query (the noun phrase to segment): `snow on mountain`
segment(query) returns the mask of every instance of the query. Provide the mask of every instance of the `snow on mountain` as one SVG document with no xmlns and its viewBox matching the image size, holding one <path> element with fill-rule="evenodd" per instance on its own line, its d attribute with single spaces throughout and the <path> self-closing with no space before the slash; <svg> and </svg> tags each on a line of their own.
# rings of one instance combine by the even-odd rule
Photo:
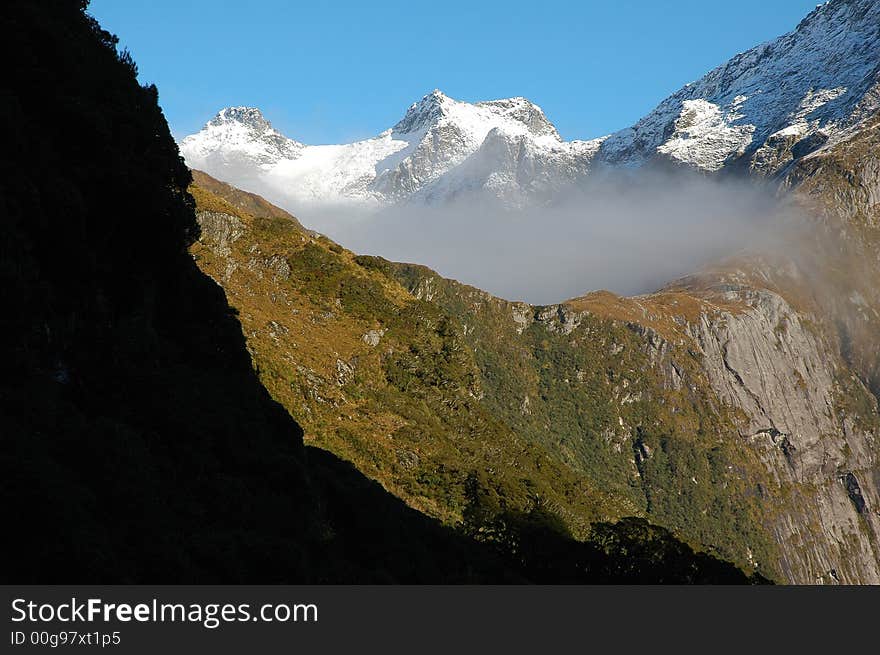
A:
<svg viewBox="0 0 880 655">
<path fill-rule="evenodd" d="M 259 109 L 244 107 L 231 107 L 222 110 L 200 131 L 198 139 L 191 137 L 184 139 L 189 157 L 206 161 L 216 158 L 214 165 L 221 165 L 225 162 L 240 159 L 261 165 L 269 165 L 282 158 L 296 158 L 305 146 L 277 132 L 263 116 Z"/>
<path fill-rule="evenodd" d="M 670 96 L 632 127 L 611 135 L 603 144 L 599 156 L 606 164 L 636 166 L 658 156 L 708 171 L 716 171 L 743 157 L 752 171 L 775 175 L 794 159 L 818 148 L 880 108 L 880 3 L 875 0 L 833 0 L 817 7 L 791 32 L 741 54 Z"/>
<path fill-rule="evenodd" d="M 778 175 L 793 161 L 832 143 L 880 108 L 880 0 L 832 0 L 812 11 L 793 31 L 739 55 L 667 98 L 634 126 L 592 141 L 564 141 L 539 107 L 522 97 L 474 103 L 457 101 L 436 90 L 412 105 L 397 124 L 372 139 L 341 145 L 305 145 L 277 133 L 256 108 L 224 108 L 203 130 L 182 140 L 181 151 L 190 166 L 264 196 L 296 213 L 309 205 L 353 204 L 378 206 L 405 201 L 435 204 L 469 193 L 488 193 L 515 207 L 543 199 L 582 180 L 597 166 L 633 168 L 658 159 L 713 172 L 732 166 L 761 175 Z"/>
<path fill-rule="evenodd" d="M 203 130 L 182 140 L 180 148 L 189 166 L 263 194 L 293 209 L 312 204 L 363 203 L 378 205 L 410 199 L 437 203 L 459 194 L 484 189 L 511 201 L 514 197 L 525 199 L 538 190 L 549 190 L 575 181 L 589 169 L 589 163 L 600 142 L 564 142 L 539 107 L 522 97 L 474 103 L 457 101 L 436 90 L 410 106 L 404 117 L 393 127 L 370 139 L 343 145 L 304 145 L 282 136 L 270 126 L 257 109 L 239 108 L 222 110 Z"/>
</svg>

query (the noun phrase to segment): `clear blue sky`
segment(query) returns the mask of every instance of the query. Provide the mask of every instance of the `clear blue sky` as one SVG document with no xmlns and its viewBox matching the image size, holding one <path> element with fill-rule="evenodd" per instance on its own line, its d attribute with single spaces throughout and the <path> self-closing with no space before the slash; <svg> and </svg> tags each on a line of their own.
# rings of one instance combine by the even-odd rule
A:
<svg viewBox="0 0 880 655">
<path fill-rule="evenodd" d="M 737 53 L 790 30 L 816 5 L 816 0 L 738 0 L 732 3 L 702 0 L 530 1 L 491 0 L 304 2 L 285 0 L 92 0 L 90 12 L 130 50 L 139 66 L 141 81 L 157 83 L 164 111 L 177 138 L 197 130 L 221 108 L 230 105 L 259 106 L 274 125 L 290 137 L 309 143 L 343 142 L 371 136 L 394 124 L 410 104 L 436 87 L 455 98 L 471 101 L 523 95 L 540 105 L 566 139 L 597 137 L 631 124 L 669 94 Z"/>
</svg>

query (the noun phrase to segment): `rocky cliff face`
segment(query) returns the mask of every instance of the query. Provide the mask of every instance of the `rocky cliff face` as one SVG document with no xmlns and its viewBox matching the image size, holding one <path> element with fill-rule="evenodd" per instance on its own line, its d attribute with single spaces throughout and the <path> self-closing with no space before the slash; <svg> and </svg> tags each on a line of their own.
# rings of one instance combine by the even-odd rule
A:
<svg viewBox="0 0 880 655">
<path fill-rule="evenodd" d="M 880 277 L 880 260 L 877 255 L 880 181 L 877 154 L 877 118 L 856 111 L 857 124 L 816 146 L 790 166 L 781 187 L 803 204 L 803 231 L 770 255 L 751 258 L 682 282 L 681 288 L 690 294 L 741 301 L 747 311 L 703 314 L 686 328 L 701 350 L 707 378 L 719 400 L 741 412 L 737 427 L 741 437 L 758 452 L 764 465 L 779 485 L 778 514 L 769 522 L 782 547 L 782 566 L 788 578 L 802 583 L 877 582 L 880 578 L 880 461 L 877 454 L 880 429 L 877 410 L 878 372 L 877 337 L 880 332 L 880 299 L 876 282 Z M 816 30 L 832 18 L 845 15 L 857 21 L 877 10 L 876 3 L 827 3 L 797 30 Z M 859 108 L 874 106 L 876 93 L 867 91 Z M 853 35 L 840 31 L 835 38 L 857 38 Z"/>
<path fill-rule="evenodd" d="M 729 463 L 750 479 L 759 509 L 761 525 L 779 546 L 774 564 L 782 579 L 796 583 L 880 583 L 880 496 L 878 490 L 878 439 L 880 432 L 876 400 L 859 374 L 840 356 L 834 333 L 823 333 L 820 319 L 801 308 L 796 310 L 777 291 L 742 283 L 742 275 L 713 275 L 675 287 L 673 301 L 663 292 L 629 300 L 598 294 L 571 303 L 543 308 L 508 304 L 511 319 L 504 339 L 511 340 L 538 325 L 562 335 L 577 335 L 597 317 L 624 322 L 655 373 L 649 384 L 623 383 L 607 404 L 621 419 L 608 434 L 620 451 L 634 453 L 634 468 L 649 460 L 658 447 L 645 425 L 637 426 L 626 410 L 642 400 L 666 404 L 663 394 L 702 389 L 707 395 L 690 394 L 704 420 L 720 411 L 730 419 L 715 426 L 718 440 L 733 439 L 740 449 Z M 541 393 L 525 396 L 524 412 L 541 413 Z M 583 347 L 574 339 L 568 356 L 575 360 Z M 761 463 L 755 469 L 740 468 L 752 455 Z M 612 355 L 626 347 L 619 342 L 607 345 Z M 603 341 L 603 331 L 592 328 L 591 339 Z M 679 424 L 680 438 L 692 428 Z M 583 380 L 584 371 L 574 371 L 574 379 Z M 717 478 L 712 484 L 726 487 L 728 483 Z M 479 322 L 486 318 L 474 314 L 469 320 Z M 753 556 L 751 544 L 745 557 Z M 415 293 L 426 293 L 423 285 Z"/>
<path fill-rule="evenodd" d="M 791 581 L 805 584 L 834 582 L 851 583 L 880 583 L 880 498 L 877 486 L 878 456 L 876 400 L 837 356 L 834 346 L 780 296 L 767 290 L 748 290 L 740 294 L 748 308 L 738 313 L 703 314 L 688 330 L 701 351 L 708 380 L 720 401 L 740 411 L 739 436 L 755 449 L 776 483 L 777 499 L 768 502 L 771 512 L 768 522 L 781 545 L 781 567 Z M 868 416 L 860 416 L 852 408 L 860 403 Z"/>
</svg>

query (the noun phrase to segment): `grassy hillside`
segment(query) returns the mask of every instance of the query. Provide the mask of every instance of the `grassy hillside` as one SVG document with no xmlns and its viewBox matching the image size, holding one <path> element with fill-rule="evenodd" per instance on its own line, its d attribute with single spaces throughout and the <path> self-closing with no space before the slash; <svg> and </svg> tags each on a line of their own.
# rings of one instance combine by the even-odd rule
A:
<svg viewBox="0 0 880 655">
<path fill-rule="evenodd" d="M 533 308 L 496 299 L 481 291 L 443 279 L 427 269 L 354 254 L 284 218 L 253 215 L 221 197 L 221 188 L 193 186 L 203 237 L 191 250 L 199 266 L 223 285 L 231 305 L 237 309 L 256 369 L 267 388 L 304 426 L 306 442 L 338 454 L 413 507 L 448 524 L 491 539 L 508 514 L 541 515 L 578 539 L 593 539 L 595 523 L 634 515 L 664 526 L 696 547 L 774 576 L 775 544 L 763 525 L 757 490 L 767 480 L 753 453 L 738 444 L 732 416 L 712 398 L 676 313 L 699 311 L 700 300 L 674 291 L 640 303 L 601 293 L 559 307 Z M 673 353 L 678 376 L 691 382 L 669 390 L 644 345 L 646 336 Z"/>
<path fill-rule="evenodd" d="M 308 426 L 305 441 L 339 454 L 417 508 L 454 525 L 461 521 L 470 502 L 467 492 L 470 478 L 489 488 L 499 510 L 528 511 L 548 503 L 576 507 L 583 533 L 591 521 L 638 512 L 635 505 L 620 503 L 560 463 L 545 450 L 522 439 L 490 413 L 483 403 L 479 370 L 472 352 L 465 346 L 460 327 L 435 304 L 415 298 L 397 282 L 324 237 L 314 236 L 284 218 L 253 217 L 228 205 L 226 213 L 200 212 L 204 237 L 192 250 L 198 265 L 224 283 L 231 303 L 238 311 L 258 373 L 275 397 Z M 199 207 L 219 208 L 223 200 L 199 187 L 191 189 Z"/>
<path fill-rule="evenodd" d="M 639 513 L 697 543 L 745 564 L 754 559 L 771 571 L 776 549 L 761 523 L 767 511 L 754 499 L 759 485 L 768 481 L 755 455 L 737 437 L 734 414 L 716 401 L 701 366 L 700 357 L 684 328 L 689 318 L 718 309 L 739 310 L 736 306 L 712 304 L 683 293 L 670 292 L 637 299 L 624 299 L 602 291 L 558 306 L 530 308 L 535 316 L 526 324 L 514 322 L 527 310 L 463 285 L 443 279 L 421 267 L 393 265 L 394 274 L 419 296 L 430 295 L 434 302 L 456 314 L 468 328 L 468 343 L 478 359 L 487 406 L 528 441 L 543 445 L 574 470 L 579 470 L 617 498 L 624 498 L 639 508 Z"/>
</svg>

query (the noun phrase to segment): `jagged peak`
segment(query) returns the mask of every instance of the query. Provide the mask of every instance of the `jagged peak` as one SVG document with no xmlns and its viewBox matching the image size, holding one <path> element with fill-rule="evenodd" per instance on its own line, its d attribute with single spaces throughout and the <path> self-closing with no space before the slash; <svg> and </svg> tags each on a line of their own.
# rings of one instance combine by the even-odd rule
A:
<svg viewBox="0 0 880 655">
<path fill-rule="evenodd" d="M 202 156 L 214 149 L 221 147 L 250 150 L 262 161 L 275 161 L 281 158 L 295 158 L 305 145 L 287 137 L 274 128 L 259 108 L 246 106 L 231 106 L 220 110 L 205 126 L 200 132 L 186 137 L 181 143 L 183 153 L 188 157 Z M 199 160 L 194 160 L 196 165 L 203 165 Z"/>
<path fill-rule="evenodd" d="M 877 90 L 880 77 L 877 54 L 880 43 L 880 3 L 876 0 L 831 0 L 814 8 L 793 30 L 739 54 L 669 96 L 633 126 L 617 132 L 603 144 L 601 158 L 616 165 L 637 165 L 658 154 L 707 170 L 716 170 L 742 157 L 752 157 L 764 148 L 763 157 L 776 151 L 769 141 L 773 136 L 799 134 L 802 140 L 818 133 L 822 138 L 850 127 L 880 109 Z M 703 120 L 693 124 L 695 103 L 701 104 Z"/>
<path fill-rule="evenodd" d="M 868 17 L 870 7 L 875 4 L 874 0 L 829 0 L 823 3 L 817 4 L 813 10 L 799 22 L 794 31 L 802 30 L 810 25 L 818 18 L 835 18 L 836 13 L 841 9 L 846 8 L 854 10 L 854 13 L 847 15 L 847 19 L 858 21 Z"/>
<path fill-rule="evenodd" d="M 246 106 L 231 106 L 220 110 L 208 124 L 217 126 L 232 123 L 239 123 L 254 127 L 271 128 L 271 125 L 259 108 Z"/>
<path fill-rule="evenodd" d="M 409 107 L 403 119 L 394 126 L 394 131 L 405 133 L 412 132 L 435 122 L 448 113 L 449 108 L 455 101 L 438 89 L 434 89 L 431 93 L 427 94 Z"/>
<path fill-rule="evenodd" d="M 488 108 L 500 114 L 509 119 L 517 121 L 526 127 L 530 133 L 540 136 L 551 136 L 562 140 L 555 127 L 547 118 L 541 107 L 524 97 L 517 96 L 515 97 L 479 102 L 476 106 Z"/>
<path fill-rule="evenodd" d="M 517 123 L 535 136 L 548 136 L 562 140 L 555 128 L 549 121 L 540 107 L 524 97 L 520 96 L 472 103 L 456 100 L 445 94 L 439 89 L 435 89 L 409 107 L 403 119 L 394 126 L 393 131 L 405 134 L 428 128 L 447 118 L 454 120 L 466 120 L 465 116 L 476 118 L 481 115 L 486 119 L 499 118 Z"/>
</svg>

